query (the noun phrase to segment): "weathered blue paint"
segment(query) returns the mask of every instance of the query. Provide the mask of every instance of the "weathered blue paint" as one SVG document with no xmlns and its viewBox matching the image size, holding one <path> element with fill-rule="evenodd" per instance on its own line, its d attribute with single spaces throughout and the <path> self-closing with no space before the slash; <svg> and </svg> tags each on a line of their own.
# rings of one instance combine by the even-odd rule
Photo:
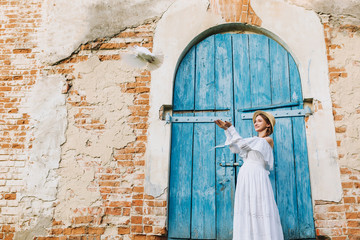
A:
<svg viewBox="0 0 360 240">
<path fill-rule="evenodd" d="M 233 163 L 235 159 L 233 154 L 225 148 L 216 149 L 216 239 L 232 239 L 234 198 L 235 188 L 235 169 L 232 167 L 223 167 L 219 165 L 223 160 L 226 163 Z M 231 35 L 227 34 L 220 34 L 215 36 L 215 109 L 229 109 L 229 112 L 215 112 L 216 116 L 229 116 L 233 118 L 234 109 L 233 98 L 233 83 Z M 220 145 L 224 143 L 226 139 L 222 129 L 216 127 L 216 144 Z"/>
<path fill-rule="evenodd" d="M 173 105 L 173 111 L 179 110 L 190 109 L 194 109 L 194 97 L 195 91 L 194 93 L 195 79 L 195 47 L 192 47 L 184 58 L 179 67 L 176 76 L 176 80 L 174 84 Z"/>
<path fill-rule="evenodd" d="M 290 54 L 274 41 L 262 35 L 250 34 L 218 34 L 209 37 L 192 48 L 179 65 L 174 86 L 173 110 L 177 110 L 176 116 L 208 116 L 231 117 L 236 128 L 242 137 L 249 137 L 257 134 L 253 129 L 252 120 L 242 120 L 240 116 L 245 111 L 254 111 L 264 106 L 275 106 L 265 111 L 273 111 L 303 108 L 300 79 L 296 64 Z M 169 239 L 232 239 L 233 206 L 237 171 L 239 167 L 221 167 L 220 163 L 242 162 L 230 152 L 228 148 L 213 149 L 214 145 L 222 144 L 225 140 L 224 132 L 212 123 L 172 123 L 172 139 L 169 198 Z M 278 206 L 285 237 L 285 239 L 315 239 L 307 154 L 304 117 L 285 117 L 277 119 L 273 137 L 275 145 L 274 149 L 275 165 L 270 177 Z M 196 110 L 195 113 L 182 114 L 180 110 Z M 220 109 L 229 109 L 229 111 L 216 111 Z"/>
<path fill-rule="evenodd" d="M 169 228 L 168 237 L 190 238 L 191 223 L 191 210 L 192 188 L 192 164 L 193 142 L 193 124 L 177 123 L 172 123 L 172 140 L 171 144 L 172 148 L 171 155 L 170 177 L 169 188 Z M 193 47 L 189 52 L 180 65 L 177 73 L 175 85 L 173 109 L 194 109 L 194 103 L 195 63 L 195 48 Z M 193 112 L 184 114 L 174 114 L 174 116 L 194 116 Z"/>
<path fill-rule="evenodd" d="M 249 97 L 251 94 L 251 84 L 249 54 L 249 36 L 245 34 L 236 34 L 232 36 L 233 58 L 233 70 L 234 102 L 234 119 L 233 123 L 241 136 L 246 137 L 252 137 L 252 120 L 242 121 L 241 118 L 241 113 L 237 110 L 251 107 L 251 98 Z M 242 160 L 237 154 L 236 161 L 242 166 Z M 240 168 L 241 167 L 237 167 L 236 176 Z"/>
<path fill-rule="evenodd" d="M 304 117 L 292 118 L 293 129 L 294 149 L 295 167 L 296 183 L 298 218 L 299 223 L 298 228 L 299 235 L 303 238 L 315 238 L 314 229 L 313 212 L 311 196 L 310 178 L 309 174 L 307 146 L 305 132 L 305 124 Z M 291 86 L 291 101 L 297 101 L 302 100 L 301 82 L 298 70 L 294 60 L 290 54 L 288 54 L 289 64 L 289 71 Z M 291 108 L 294 109 L 304 108 L 302 103 L 300 106 Z"/>
<path fill-rule="evenodd" d="M 194 142 L 193 161 L 192 210 L 191 233 L 192 238 L 199 239 L 216 239 L 216 233 L 215 184 L 215 149 L 209 150 L 215 146 L 215 125 L 212 123 L 194 123 Z M 215 89 L 214 66 L 214 36 L 210 36 L 196 46 L 196 65 L 195 110 L 215 109 Z M 215 116 L 212 112 L 195 113 L 195 116 Z"/>
<path fill-rule="evenodd" d="M 172 123 L 172 143 L 170 175 L 171 176 L 169 188 L 169 228 L 168 235 L 169 237 L 190 238 L 190 232 L 191 210 L 192 188 L 192 163 L 193 141 L 193 124 L 189 123 Z M 192 116 L 194 115 L 189 113 L 185 116 Z"/>
</svg>

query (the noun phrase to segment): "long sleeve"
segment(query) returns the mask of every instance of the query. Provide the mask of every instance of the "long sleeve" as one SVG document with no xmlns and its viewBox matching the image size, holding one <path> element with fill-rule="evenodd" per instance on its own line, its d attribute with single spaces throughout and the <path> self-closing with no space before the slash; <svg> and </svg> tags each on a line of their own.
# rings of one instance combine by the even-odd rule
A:
<svg viewBox="0 0 360 240">
<path fill-rule="evenodd" d="M 228 145 L 231 151 L 232 152 L 238 154 L 242 157 L 247 157 L 248 152 L 251 150 L 252 150 L 247 143 L 247 138 L 243 138 L 239 135 L 234 126 L 232 126 L 225 130 L 226 140 L 225 145 Z"/>
</svg>

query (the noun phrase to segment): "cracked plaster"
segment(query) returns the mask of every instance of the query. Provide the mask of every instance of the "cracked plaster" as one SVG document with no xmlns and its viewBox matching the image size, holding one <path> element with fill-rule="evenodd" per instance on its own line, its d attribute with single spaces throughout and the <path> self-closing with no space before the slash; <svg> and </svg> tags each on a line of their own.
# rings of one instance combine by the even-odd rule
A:
<svg viewBox="0 0 360 240">
<path fill-rule="evenodd" d="M 360 33 L 353 34 L 351 38 L 346 31 L 333 31 L 332 34 L 331 43 L 340 47 L 331 50 L 331 55 L 335 59 L 331 61 L 330 65 L 339 68 L 344 68 L 347 74 L 346 78 L 340 78 L 332 83 L 330 87 L 333 101 L 342 108 L 335 108 L 337 115 L 343 115 L 343 119 L 338 127 L 346 127 L 345 136 L 341 140 L 341 145 L 339 148 L 339 153 L 345 155 L 339 161 L 341 166 L 349 167 L 360 171 L 360 163 L 359 159 L 360 147 L 360 125 L 355 123 L 360 123 L 360 96 L 360 45 Z"/>
<path fill-rule="evenodd" d="M 59 0 L 54 1 L 44 1 L 42 8 L 42 25 L 38 36 L 40 55 L 40 60 L 48 64 L 53 64 L 69 56 L 82 44 L 94 40 L 98 38 L 111 37 L 126 28 L 133 27 L 143 24 L 145 21 L 161 17 L 162 13 L 176 0 L 124 0 L 120 1 L 114 0 L 81 0 L 77 1 Z"/>
<path fill-rule="evenodd" d="M 61 219 L 65 222 L 70 223 L 70 218 L 74 215 L 73 211 L 77 208 L 95 206 L 101 205 L 101 197 L 98 189 L 93 189 L 95 178 L 96 167 L 112 166 L 117 163 L 112 161 L 114 149 L 120 149 L 136 139 L 133 131 L 127 123 L 127 119 L 130 114 L 128 107 L 133 101 L 133 94 L 122 93 L 118 83 L 127 82 L 135 82 L 135 76 L 140 75 L 140 70 L 132 70 L 123 65 L 118 61 L 110 61 L 100 62 L 97 56 L 93 56 L 87 61 L 74 65 L 76 78 L 73 82 L 72 90 L 79 92 L 79 101 L 81 96 L 85 96 L 90 108 L 89 112 L 91 119 L 97 120 L 105 127 L 100 132 L 81 128 L 76 125 L 74 116 L 79 112 L 79 107 L 75 107 L 67 103 L 68 117 L 69 124 L 66 133 L 66 141 L 62 147 L 62 160 L 59 168 L 57 172 L 61 178 L 60 179 L 57 199 L 59 203 L 55 208 L 55 219 Z M 128 184 L 125 178 L 121 184 Z"/>
<path fill-rule="evenodd" d="M 65 103 L 65 95 L 61 94 L 62 89 L 66 79 L 60 75 L 53 75 L 51 76 L 46 76 L 38 80 L 29 93 L 28 93 L 21 109 L 22 112 L 29 114 L 32 120 L 31 125 L 33 139 L 28 161 L 23 173 L 23 178 L 25 185 L 24 189 L 19 194 L 19 205 L 22 210 L 20 224 L 21 225 L 33 226 L 36 222 L 31 219 L 35 216 L 51 216 L 53 203 L 56 199 L 58 180 L 58 176 L 55 171 L 59 166 L 61 151 L 61 146 L 65 140 L 65 131 L 67 124 L 67 115 Z"/>
<path fill-rule="evenodd" d="M 287 0 L 287 2 L 291 3 L 298 6 L 303 7 L 308 10 L 314 11 L 320 14 L 329 14 L 333 17 L 342 19 L 338 21 L 354 24 L 360 24 L 360 2 L 357 0 L 340 0 L 342 1 L 336 0 Z"/>
</svg>

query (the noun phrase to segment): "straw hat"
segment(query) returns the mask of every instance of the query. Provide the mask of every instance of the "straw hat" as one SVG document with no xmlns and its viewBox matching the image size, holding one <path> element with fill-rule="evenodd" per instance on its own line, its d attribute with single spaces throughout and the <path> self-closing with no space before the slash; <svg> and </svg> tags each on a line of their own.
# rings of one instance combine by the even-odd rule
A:
<svg viewBox="0 0 360 240">
<path fill-rule="evenodd" d="M 256 118 L 259 114 L 263 114 L 264 115 L 269 119 L 272 129 L 271 128 L 272 132 L 273 132 L 275 124 L 275 119 L 273 115 L 269 112 L 261 111 L 262 110 L 258 110 L 254 112 L 253 117 L 253 122 L 254 122 Z"/>
</svg>

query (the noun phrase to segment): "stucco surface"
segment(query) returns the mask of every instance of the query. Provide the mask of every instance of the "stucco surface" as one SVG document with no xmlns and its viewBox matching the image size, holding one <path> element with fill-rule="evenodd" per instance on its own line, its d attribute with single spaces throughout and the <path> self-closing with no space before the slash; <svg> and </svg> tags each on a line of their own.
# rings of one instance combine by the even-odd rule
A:
<svg viewBox="0 0 360 240">
<path fill-rule="evenodd" d="M 111 166 L 117 163 L 113 161 L 113 150 L 123 148 L 128 143 L 135 140 L 135 136 L 132 130 L 127 123 L 127 118 L 130 114 L 128 106 L 132 104 L 133 98 L 132 94 L 122 93 L 118 84 L 124 82 L 134 82 L 136 73 L 138 75 L 140 71 L 131 69 L 123 65 L 118 61 L 110 61 L 100 62 L 97 56 L 93 56 L 88 61 L 80 63 L 74 66 L 76 79 L 74 80 L 72 89 L 78 92 L 79 101 L 81 97 L 85 97 L 88 105 L 86 114 L 90 114 L 92 119 L 100 122 L 105 127 L 100 131 L 96 131 L 80 127 L 75 123 L 75 115 L 80 112 L 77 107 L 67 104 L 68 116 L 68 127 L 66 131 L 66 141 L 62 147 L 62 151 L 60 167 L 57 172 L 60 177 L 57 199 L 59 203 L 56 207 L 55 212 L 55 217 L 69 223 L 70 219 L 74 213 L 74 209 L 83 207 L 98 206 L 101 202 L 99 190 L 93 187 L 95 180 L 95 174 L 97 167 Z M 131 184 L 126 178 L 125 173 L 121 185 Z M 70 101 L 77 101 L 75 98 Z"/>
<path fill-rule="evenodd" d="M 160 17 L 163 13 L 175 0 L 124 0 L 120 1 L 114 0 L 83 0 L 77 1 L 57 0 L 55 1 L 44 1 L 42 8 L 42 26 L 39 32 L 39 49 L 41 56 L 41 60 L 46 63 L 52 64 L 71 55 L 78 48 L 80 44 L 100 38 L 110 37 L 126 28 L 140 25 L 145 21 Z"/>
<path fill-rule="evenodd" d="M 331 61 L 331 66 L 335 66 L 340 69 L 344 68 L 347 75 L 346 77 L 339 77 L 339 79 L 333 82 L 330 87 L 333 102 L 341 108 L 335 108 L 338 115 L 342 116 L 342 121 L 337 122 L 337 127 L 346 129 L 344 136 L 339 138 L 341 142 L 338 153 L 344 156 L 339 160 L 341 166 L 349 167 L 355 169 L 360 170 L 360 163 L 359 159 L 360 147 L 360 95 L 360 44 L 360 33 L 350 33 L 345 30 L 339 31 L 338 29 L 331 32 L 331 43 L 339 47 L 330 50 L 334 60 Z"/>
<path fill-rule="evenodd" d="M 59 178 L 56 170 L 59 166 L 61 154 L 61 146 L 65 140 L 65 132 L 67 125 L 67 113 L 65 103 L 65 95 L 61 93 L 65 80 L 64 76 L 58 75 L 45 76 L 37 81 L 35 85 L 27 95 L 22 107 L 21 111 L 31 116 L 32 136 L 33 140 L 28 162 L 24 170 L 22 179 L 23 179 L 25 186 L 19 195 L 19 208 L 22 209 L 20 220 L 20 225 L 27 227 L 34 227 L 37 221 L 34 217 L 43 216 L 43 218 L 52 215 L 52 208 L 57 196 L 57 190 Z"/>
<path fill-rule="evenodd" d="M 357 0 L 344 0 L 340 1 L 336 0 L 287 0 L 287 2 L 297 5 L 316 12 L 322 14 L 330 14 L 334 17 L 341 17 L 341 21 L 348 23 L 356 24 L 360 24 L 360 2 Z"/>
</svg>

